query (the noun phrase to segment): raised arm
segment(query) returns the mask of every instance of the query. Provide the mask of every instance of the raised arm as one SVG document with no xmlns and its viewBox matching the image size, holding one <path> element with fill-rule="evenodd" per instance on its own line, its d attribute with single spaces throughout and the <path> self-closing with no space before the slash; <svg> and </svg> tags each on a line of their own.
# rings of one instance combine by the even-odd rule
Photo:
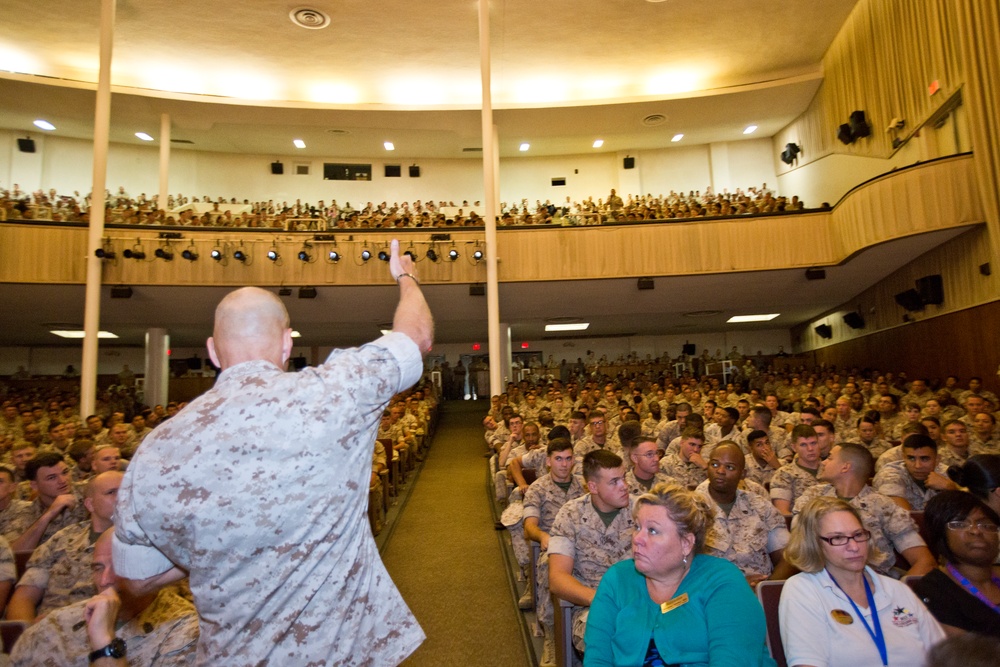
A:
<svg viewBox="0 0 1000 667">
<path fill-rule="evenodd" d="M 414 264 L 412 258 L 399 253 L 399 242 L 394 238 L 391 243 L 390 274 L 400 287 L 400 299 L 394 315 L 393 330 L 405 334 L 411 338 L 419 348 L 422 354 L 426 355 L 430 350 L 433 342 L 433 319 L 429 308 L 423 295 L 417 278 L 414 274 Z"/>
</svg>

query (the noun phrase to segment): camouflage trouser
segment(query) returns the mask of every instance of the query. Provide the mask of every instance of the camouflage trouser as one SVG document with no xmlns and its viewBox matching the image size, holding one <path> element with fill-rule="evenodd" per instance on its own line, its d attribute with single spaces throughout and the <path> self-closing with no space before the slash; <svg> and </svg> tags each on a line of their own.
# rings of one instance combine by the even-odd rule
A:
<svg viewBox="0 0 1000 667">
<path fill-rule="evenodd" d="M 538 621 L 546 628 L 546 632 L 550 632 L 554 624 L 554 615 L 549 588 L 549 579 L 548 556 L 547 551 L 540 555 L 536 568 L 536 575 L 538 599 L 536 601 L 536 613 Z"/>
<path fill-rule="evenodd" d="M 497 502 L 507 500 L 509 491 L 512 485 L 508 481 L 506 470 L 499 470 L 494 473 L 495 494 Z"/>
<path fill-rule="evenodd" d="M 572 623 L 573 643 L 575 648 L 581 653 L 585 653 L 585 647 L 584 638 L 589 611 L 589 607 L 574 607 L 572 617 Z"/>
<path fill-rule="evenodd" d="M 528 566 L 530 558 L 530 549 L 524 535 L 523 522 L 520 521 L 512 526 L 507 526 L 510 532 L 513 550 L 519 566 L 523 569 Z"/>
</svg>

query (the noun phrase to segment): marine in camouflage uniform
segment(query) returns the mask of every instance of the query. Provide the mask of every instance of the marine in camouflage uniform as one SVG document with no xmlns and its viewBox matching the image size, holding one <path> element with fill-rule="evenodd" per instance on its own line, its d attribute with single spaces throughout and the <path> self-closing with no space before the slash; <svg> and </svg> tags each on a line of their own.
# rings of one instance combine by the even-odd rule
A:
<svg viewBox="0 0 1000 667">
<path fill-rule="evenodd" d="M 52 538 L 36 549 L 28 561 L 17 587 L 34 586 L 44 593 L 37 607 L 36 616 L 41 616 L 52 610 L 89 598 L 98 592 L 92 582 L 93 544 L 98 535 L 92 532 L 91 521 L 85 521 L 59 531 Z"/>
<path fill-rule="evenodd" d="M 707 499 L 714 513 L 714 522 L 707 532 L 705 543 L 708 554 L 726 559 L 734 564 L 746 575 L 757 575 L 770 576 L 773 570 L 773 564 L 770 553 L 786 548 L 789 535 L 784 518 L 766 498 L 758 493 L 737 488 L 735 501 L 728 515 L 710 496 L 707 481 L 698 487 L 697 491 Z"/>
<path fill-rule="evenodd" d="M 707 478 L 707 473 L 705 469 L 690 461 L 685 461 L 679 453 L 666 454 L 660 461 L 660 468 L 666 476 L 689 489 L 694 489 Z"/>
<path fill-rule="evenodd" d="M 938 491 L 920 484 L 909 472 L 904 461 L 897 461 L 886 464 L 875 476 L 872 485 L 877 492 L 887 497 L 898 497 L 907 501 L 912 511 L 924 511 L 926 504 Z M 935 468 L 935 472 L 947 479 L 947 467 L 939 463 Z"/>
<path fill-rule="evenodd" d="M 126 642 L 128 664 L 132 667 L 186 667 L 194 664 L 195 649 L 199 631 L 198 617 L 193 604 L 179 595 L 174 587 L 162 589 L 152 603 L 137 616 L 123 624 L 114 634 Z M 16 643 L 11 654 L 11 667 L 83 667 L 87 665 L 87 656 L 91 652 L 85 619 L 86 600 L 54 611 L 34 625 L 28 627 Z"/>
<path fill-rule="evenodd" d="M 810 470 L 799 465 L 797 456 L 792 463 L 786 464 L 773 473 L 770 483 L 769 492 L 772 500 L 787 500 L 793 508 L 801 496 L 810 488 L 819 483 L 816 477 L 817 471 Z"/>
<path fill-rule="evenodd" d="M 632 535 L 637 527 L 632 512 L 635 502 L 635 496 L 629 496 L 628 506 L 620 510 L 612 522 L 606 526 L 595 508 L 591 497 L 587 495 L 567 502 L 560 510 L 550 533 L 549 554 L 559 554 L 573 559 L 573 576 L 586 587 L 596 589 L 608 568 L 615 563 L 632 557 Z M 589 607 L 574 607 L 572 617 L 573 640 L 577 650 L 585 651 L 584 638 Z"/>
<path fill-rule="evenodd" d="M 385 570 L 367 525 L 366 504 L 371 468 L 371 448 L 382 411 L 392 397 L 420 379 L 423 369 L 421 348 L 430 349 L 431 318 L 414 279 L 397 268 L 411 266 L 394 241 L 390 269 L 399 278 L 401 294 L 394 331 L 362 347 L 334 350 L 323 364 L 297 372 L 285 372 L 274 358 L 288 359 L 291 342 L 286 311 L 276 296 L 254 287 L 231 292 L 219 305 L 210 352 L 223 368 L 213 387 L 148 436 L 129 466 L 119 494 L 113 548 L 116 574 L 131 579 L 176 578 L 176 566 L 188 572 L 202 627 L 195 665 L 311 666 L 316 667 L 397 664 L 415 650 L 425 636 Z M 239 346 L 240 336 L 257 330 L 260 352 Z"/>
<path fill-rule="evenodd" d="M 641 495 L 647 493 L 655 485 L 661 483 L 667 483 L 674 480 L 664 472 L 657 472 L 648 485 L 645 484 L 636 477 L 633 469 L 626 472 L 625 477 L 625 482 L 630 495 Z"/>
</svg>

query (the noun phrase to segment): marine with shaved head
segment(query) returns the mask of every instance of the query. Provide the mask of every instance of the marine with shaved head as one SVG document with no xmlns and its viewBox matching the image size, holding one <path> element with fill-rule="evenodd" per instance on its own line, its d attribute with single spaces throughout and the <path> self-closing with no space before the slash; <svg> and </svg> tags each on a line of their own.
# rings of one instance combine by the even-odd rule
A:
<svg viewBox="0 0 1000 667">
<path fill-rule="evenodd" d="M 401 290 L 391 333 L 358 348 L 334 350 L 323 364 L 294 373 L 284 371 L 293 348 L 288 313 L 274 293 L 246 287 L 226 295 L 216 310 L 214 334 L 208 341 L 209 356 L 221 370 L 214 386 L 148 435 L 130 463 L 119 495 L 114 542 L 114 564 L 118 576 L 130 579 L 137 592 L 189 575 L 200 623 L 196 665 L 313 666 L 398 664 L 421 643 L 425 636 L 384 569 L 369 528 L 366 509 L 374 441 L 381 416 L 391 397 L 415 383 L 423 373 L 422 357 L 432 347 L 433 322 L 409 256 L 401 256 L 395 239 L 391 244 L 390 274 Z"/>
</svg>

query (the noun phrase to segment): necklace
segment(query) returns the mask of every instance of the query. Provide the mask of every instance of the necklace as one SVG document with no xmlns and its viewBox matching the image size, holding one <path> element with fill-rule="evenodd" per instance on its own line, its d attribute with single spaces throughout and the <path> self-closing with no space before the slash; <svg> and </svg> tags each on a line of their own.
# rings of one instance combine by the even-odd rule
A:
<svg viewBox="0 0 1000 667">
<path fill-rule="evenodd" d="M 966 591 L 973 595 L 989 607 L 995 612 L 1000 613 L 1000 605 L 993 602 L 982 592 L 976 587 L 965 577 L 950 563 L 946 567 L 948 571 Z M 1000 578 L 994 575 L 990 578 L 994 585 L 1000 588 Z"/>
</svg>

